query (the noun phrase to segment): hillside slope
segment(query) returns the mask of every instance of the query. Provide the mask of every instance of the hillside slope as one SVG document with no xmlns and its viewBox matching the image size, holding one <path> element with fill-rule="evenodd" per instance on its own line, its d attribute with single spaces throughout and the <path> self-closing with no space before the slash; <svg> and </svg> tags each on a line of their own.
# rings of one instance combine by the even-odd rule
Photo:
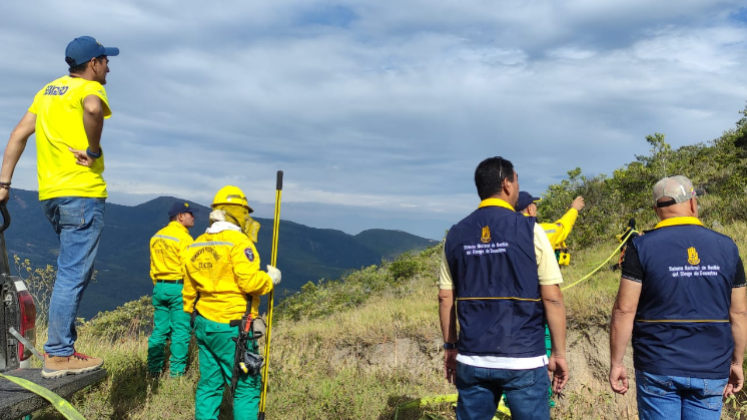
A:
<svg viewBox="0 0 747 420">
<path fill-rule="evenodd" d="M 392 419 L 397 406 L 412 400 L 457 392 L 442 377 L 441 333 L 438 320 L 436 279 L 441 248 L 437 246 L 416 255 L 407 255 L 393 262 L 354 272 L 341 281 L 326 283 L 304 291 L 299 296 L 312 303 L 289 316 L 281 305 L 277 309 L 272 342 L 267 417 L 275 419 L 322 419 L 379 420 Z M 194 387 L 199 376 L 196 365 L 196 352 L 193 345 L 187 376 L 179 381 L 146 379 L 147 337 L 150 331 L 152 310 L 147 299 L 141 299 L 88 322 L 81 327 L 79 344 L 81 350 L 105 357 L 110 376 L 106 383 L 75 398 L 74 405 L 88 418 L 137 419 L 181 419 L 190 417 L 194 404 Z M 602 268 L 591 278 L 564 291 L 568 321 L 567 352 L 571 378 L 563 396 L 551 413 L 553 419 L 637 419 L 634 387 L 626 396 L 613 395 L 607 383 L 609 357 L 607 324 L 619 281 L 619 273 L 609 269 L 616 257 L 617 242 L 613 239 L 602 242 L 597 247 L 573 251 L 573 264 L 562 270 L 567 287 L 602 264 Z M 398 419 L 454 419 L 453 408 L 448 402 L 402 411 Z M 372 284 L 377 289 L 350 305 L 337 305 L 332 313 L 317 307 L 320 302 L 341 302 L 355 295 L 364 284 Z M 747 237 L 747 222 L 724 227 L 723 232 L 737 238 Z M 224 400 L 222 420 L 231 419 L 229 403 Z M 722 419 L 733 418 L 737 413 L 727 405 Z M 632 375 L 632 352 L 629 347 L 625 362 Z M 47 412 L 36 419 L 60 419 L 57 414 Z M 739 401 L 747 401 L 747 394 L 741 392 Z M 744 250 L 747 243 L 739 239 L 738 244 Z M 614 258 L 608 263 L 603 263 L 611 254 Z"/>
</svg>

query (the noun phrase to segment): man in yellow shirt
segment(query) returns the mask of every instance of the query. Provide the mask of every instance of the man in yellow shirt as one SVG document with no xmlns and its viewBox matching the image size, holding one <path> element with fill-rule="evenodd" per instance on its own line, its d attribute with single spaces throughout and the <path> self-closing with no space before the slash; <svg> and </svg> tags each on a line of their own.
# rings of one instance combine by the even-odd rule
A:
<svg viewBox="0 0 747 420">
<path fill-rule="evenodd" d="M 233 320 L 240 320 L 245 313 L 250 312 L 253 319 L 257 318 L 261 295 L 269 293 L 281 280 L 281 271 L 267 264 L 267 272 L 260 270 L 260 259 L 255 246 L 259 224 L 250 217 L 251 209 L 243 192 L 236 186 L 227 186 L 218 191 L 214 199 L 210 216 L 211 225 L 185 252 L 183 258 L 184 283 L 183 294 L 185 312 L 195 313 L 195 335 L 199 349 L 200 379 L 196 390 L 195 405 L 195 416 L 196 420 L 217 419 L 225 385 L 231 382 L 236 344 L 234 340 L 239 334 L 238 328 L 229 324 Z M 235 389 L 233 405 L 233 416 L 235 420 L 257 419 L 261 387 L 261 375 L 241 374 Z M 246 344 L 250 352 L 257 353 L 256 341 L 250 341 Z"/>
<path fill-rule="evenodd" d="M 555 250 L 566 248 L 565 241 L 569 235 L 577 219 L 579 213 L 585 206 L 585 202 L 583 196 L 578 196 L 573 201 L 569 210 L 559 219 L 553 223 L 539 223 L 547 235 L 551 244 Z M 530 217 L 537 217 L 537 204 L 542 198 L 534 197 L 527 192 L 523 191 L 519 195 L 519 199 L 516 210 Z"/>
<path fill-rule="evenodd" d="M 183 284 L 182 257 L 186 249 L 194 242 L 187 229 L 193 227 L 195 222 L 194 213 L 197 211 L 186 202 L 175 202 L 168 211 L 170 220 L 169 224 L 157 232 L 150 240 L 150 256 L 151 264 L 150 275 L 154 284 L 152 300 L 154 308 L 154 323 L 153 332 L 148 342 L 148 370 L 151 375 L 160 375 L 164 363 L 166 339 L 171 338 L 169 367 L 171 377 L 183 376 L 185 371 L 190 338 L 189 315 L 184 312 L 182 294 Z"/>
<path fill-rule="evenodd" d="M 46 353 L 42 377 L 53 378 L 98 369 L 103 363 L 103 359 L 84 355 L 76 351 L 74 346 L 77 336 L 75 321 L 80 300 L 94 272 L 94 263 L 104 222 L 103 218 L 107 190 L 103 177 L 104 159 L 100 143 L 104 119 L 110 117 L 111 113 L 104 85 L 109 71 L 108 57 L 119 55 L 119 48 L 105 48 L 92 37 L 82 36 L 70 42 L 65 50 L 70 73 L 48 84 L 37 93 L 31 106 L 12 132 L 5 150 L 0 177 L 0 202 L 7 202 L 12 175 L 30 136 L 36 133 L 37 162 L 39 197 L 43 210 L 55 229 L 60 242 L 60 250 L 57 263 L 57 274 L 49 306 L 48 342 L 43 346 Z"/>
<path fill-rule="evenodd" d="M 565 242 L 573 227 L 580 211 L 585 207 L 584 197 L 578 196 L 573 201 L 570 209 L 560 219 L 553 223 L 538 223 L 548 238 L 560 265 L 568 265 L 569 261 L 569 256 Z M 517 203 L 517 211 L 529 217 L 537 217 L 537 202 L 541 201 L 541 198 L 533 196 L 527 192 L 521 190 Z M 545 340 L 547 355 L 550 356 L 551 352 L 551 341 L 549 328 L 545 324 Z M 552 395 L 552 388 L 548 392 L 550 399 L 550 406 L 555 408 L 555 402 L 551 399 Z"/>
</svg>

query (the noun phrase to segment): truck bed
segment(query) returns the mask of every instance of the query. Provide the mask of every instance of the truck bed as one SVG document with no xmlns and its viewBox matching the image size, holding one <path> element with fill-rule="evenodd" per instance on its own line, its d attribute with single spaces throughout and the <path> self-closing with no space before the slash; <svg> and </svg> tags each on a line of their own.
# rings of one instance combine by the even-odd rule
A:
<svg viewBox="0 0 747 420">
<path fill-rule="evenodd" d="M 41 368 L 29 368 L 27 369 L 19 369 L 3 372 L 4 375 L 22 378 L 42 386 L 67 399 L 76 392 L 86 387 L 100 382 L 106 377 L 107 373 L 105 369 L 74 375 L 70 375 L 57 379 L 47 379 L 41 378 Z M 49 405 L 47 400 L 7 380 L 0 378 L 0 420 L 16 420 L 34 412 Z"/>
</svg>

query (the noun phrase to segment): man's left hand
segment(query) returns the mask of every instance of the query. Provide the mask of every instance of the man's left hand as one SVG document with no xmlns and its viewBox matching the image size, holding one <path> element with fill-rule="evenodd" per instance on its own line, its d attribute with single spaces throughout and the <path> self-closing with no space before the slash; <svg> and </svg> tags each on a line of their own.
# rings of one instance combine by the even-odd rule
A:
<svg viewBox="0 0 747 420">
<path fill-rule="evenodd" d="M 88 155 L 85 150 L 80 150 L 69 148 L 70 152 L 72 152 L 76 159 L 76 164 L 83 166 L 90 167 L 92 166 L 95 160 Z"/>
<path fill-rule="evenodd" d="M 455 384 L 456 378 L 456 364 L 457 366 L 456 358 L 458 354 L 458 349 L 445 349 L 444 358 L 444 367 L 445 377 L 450 384 Z"/>
<path fill-rule="evenodd" d="M 739 365 L 732 363 L 730 369 L 730 373 L 728 381 L 726 386 L 723 392 L 723 396 L 727 398 L 734 395 L 742 390 L 744 382 L 744 373 L 741 365 Z"/>
</svg>

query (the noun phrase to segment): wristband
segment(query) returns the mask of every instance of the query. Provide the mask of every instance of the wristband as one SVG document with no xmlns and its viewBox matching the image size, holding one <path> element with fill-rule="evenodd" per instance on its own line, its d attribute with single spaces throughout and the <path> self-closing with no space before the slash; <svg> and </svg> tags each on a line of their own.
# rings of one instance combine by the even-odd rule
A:
<svg viewBox="0 0 747 420">
<path fill-rule="evenodd" d="M 443 346 L 444 349 L 449 350 L 453 350 L 457 349 L 457 347 L 455 343 L 444 343 Z"/>
<path fill-rule="evenodd" d="M 91 148 L 87 148 L 86 151 L 87 156 L 88 156 L 93 159 L 97 159 L 101 157 L 103 153 L 103 149 L 102 148 L 98 148 L 100 149 L 99 153 L 94 153 L 89 149 Z"/>
<path fill-rule="evenodd" d="M 9 190 L 11 185 L 11 182 L 0 182 L 0 189 L 5 189 Z"/>
</svg>

